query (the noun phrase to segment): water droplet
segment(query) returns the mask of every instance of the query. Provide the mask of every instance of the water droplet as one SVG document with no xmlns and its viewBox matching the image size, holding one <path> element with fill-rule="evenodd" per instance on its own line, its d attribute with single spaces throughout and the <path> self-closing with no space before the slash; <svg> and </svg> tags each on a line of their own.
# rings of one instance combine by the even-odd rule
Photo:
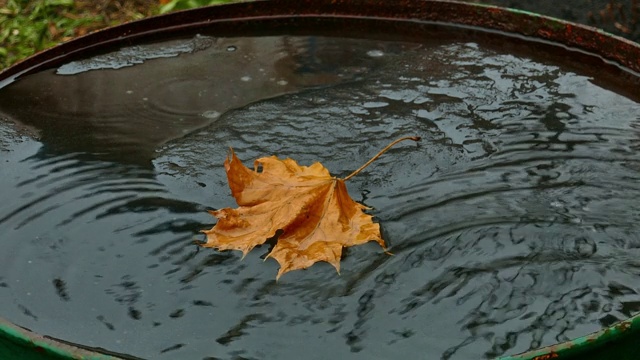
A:
<svg viewBox="0 0 640 360">
<path fill-rule="evenodd" d="M 379 108 L 384 107 L 390 105 L 386 102 L 365 102 L 362 106 L 365 108 Z"/>
<path fill-rule="evenodd" d="M 213 110 L 209 111 L 206 111 L 201 114 L 201 116 L 206 118 L 209 119 L 216 119 L 220 116 L 220 112 Z"/>
<path fill-rule="evenodd" d="M 384 56 L 384 52 L 383 52 L 380 50 L 371 50 L 367 52 L 367 55 L 371 57 L 380 57 Z"/>
<path fill-rule="evenodd" d="M 233 52 L 237 50 L 237 47 L 233 45 L 228 46 L 226 49 L 228 52 Z"/>
<path fill-rule="evenodd" d="M 283 86 L 288 84 L 288 81 L 284 80 L 280 80 L 276 83 L 279 85 Z"/>
<path fill-rule="evenodd" d="M 249 76 L 243 76 L 242 78 L 241 76 L 241 81 L 248 82 L 252 80 L 253 79 Z"/>
</svg>

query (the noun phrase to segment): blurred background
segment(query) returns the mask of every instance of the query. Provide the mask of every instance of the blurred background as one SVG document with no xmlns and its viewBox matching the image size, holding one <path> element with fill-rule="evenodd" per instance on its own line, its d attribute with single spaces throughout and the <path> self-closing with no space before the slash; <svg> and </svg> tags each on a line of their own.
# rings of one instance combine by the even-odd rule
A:
<svg viewBox="0 0 640 360">
<path fill-rule="evenodd" d="M 640 16 L 640 0 L 566 0 L 562 1 L 548 0 L 526 1 L 510 0 L 484 0 L 469 2 L 481 3 L 524 10 L 528 11 L 601 28 L 609 32 L 638 42 L 640 38 L 640 30 L 639 26 Z"/>
</svg>

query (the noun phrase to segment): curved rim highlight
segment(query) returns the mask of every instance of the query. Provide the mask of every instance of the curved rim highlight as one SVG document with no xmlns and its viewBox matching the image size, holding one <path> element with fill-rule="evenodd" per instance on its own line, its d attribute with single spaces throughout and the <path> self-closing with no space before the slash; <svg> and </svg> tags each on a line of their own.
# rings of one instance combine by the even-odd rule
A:
<svg viewBox="0 0 640 360">
<path fill-rule="evenodd" d="M 84 348 L 52 338 L 37 334 L 29 330 L 17 326 L 0 317 L 0 355 L 11 355 L 16 354 L 15 359 L 24 359 L 33 360 L 37 359 L 58 360 L 68 360 L 72 359 L 83 360 L 106 360 L 137 359 L 130 357 L 114 353 L 109 355 L 107 350 Z"/>
<path fill-rule="evenodd" d="M 636 353 L 640 353 L 640 343 L 637 339 L 640 328 L 640 312 L 634 316 L 626 320 L 621 321 L 609 327 L 582 337 L 574 339 L 568 341 L 519 354 L 499 358 L 499 360 L 533 360 L 562 359 L 581 359 L 587 355 L 593 355 L 596 350 L 605 352 L 604 346 L 608 345 L 615 346 L 615 344 L 623 340 L 632 340 L 636 345 Z M 613 359 L 617 357 L 606 357 Z"/>
</svg>

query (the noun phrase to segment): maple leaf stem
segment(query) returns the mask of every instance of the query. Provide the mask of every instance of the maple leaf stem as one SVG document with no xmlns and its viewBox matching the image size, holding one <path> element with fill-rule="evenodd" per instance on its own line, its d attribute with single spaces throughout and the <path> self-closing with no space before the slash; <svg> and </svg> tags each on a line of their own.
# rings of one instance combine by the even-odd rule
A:
<svg viewBox="0 0 640 360">
<path fill-rule="evenodd" d="M 421 140 L 421 137 L 415 136 L 406 137 L 400 138 L 392 142 L 384 148 L 362 166 L 344 178 L 343 181 L 345 181 L 358 174 L 359 173 L 382 155 L 397 143 L 407 140 L 412 140 L 417 142 Z"/>
</svg>

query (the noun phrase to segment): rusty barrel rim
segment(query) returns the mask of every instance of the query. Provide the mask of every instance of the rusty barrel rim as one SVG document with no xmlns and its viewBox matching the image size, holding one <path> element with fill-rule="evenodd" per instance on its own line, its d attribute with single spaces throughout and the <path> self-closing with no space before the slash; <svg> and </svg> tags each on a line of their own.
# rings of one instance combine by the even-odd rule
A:
<svg viewBox="0 0 640 360">
<path fill-rule="evenodd" d="M 623 339 L 631 341 L 637 344 L 637 339 L 640 327 L 640 313 L 626 320 L 621 321 L 609 327 L 593 333 L 564 342 L 529 351 L 519 354 L 509 356 L 501 357 L 500 360 L 536 360 L 559 359 L 581 359 L 587 355 L 593 356 L 596 351 L 604 358 L 621 358 L 611 354 L 606 348 L 607 345 L 614 346 Z"/>
<path fill-rule="evenodd" d="M 357 19 L 378 19 L 395 22 L 426 23 L 466 26 L 476 28 L 482 31 L 499 31 L 508 35 L 523 36 L 532 40 L 546 41 L 600 57 L 605 62 L 615 64 L 637 76 L 640 71 L 640 45 L 599 29 L 529 12 L 492 6 L 451 1 L 421 0 L 404 0 L 391 2 L 382 0 L 301 0 L 294 2 L 286 0 L 262 0 L 181 11 L 140 20 L 97 31 L 35 54 L 0 72 L 0 88 L 20 77 L 57 66 L 83 54 L 107 46 L 126 46 L 135 42 L 160 36 L 170 35 L 216 24 L 232 26 L 239 23 L 248 23 L 264 20 L 277 20 L 291 24 L 302 18 L 332 18 L 338 21 L 348 22 Z M 20 356 L 25 359 L 79 359 L 104 360 L 134 358 L 100 349 L 92 349 L 36 334 L 0 318 L 0 355 L 8 353 L 7 346 L 14 346 L 26 355 L 30 351 L 34 356 Z M 640 331 L 640 313 L 630 318 L 597 332 L 565 342 L 515 355 L 502 357 L 501 360 L 537 360 L 563 358 L 578 358 L 608 346 L 614 346 L 622 340 L 635 339 Z"/>
<path fill-rule="evenodd" d="M 117 44 L 126 45 L 142 38 L 174 33 L 222 22 L 232 26 L 237 23 L 269 19 L 281 19 L 292 24 L 296 18 L 331 17 L 345 22 L 355 18 L 382 19 L 399 22 L 428 22 L 476 27 L 481 30 L 495 30 L 514 35 L 519 35 L 562 45 L 599 56 L 606 61 L 617 64 L 636 73 L 640 73 L 640 45 L 631 41 L 608 33 L 599 29 L 529 12 L 486 5 L 449 1 L 427 0 L 403 0 L 391 2 L 380 0 L 302 0 L 294 2 L 286 0 L 261 0 L 252 2 L 239 3 L 200 8 L 156 16 L 100 30 L 48 49 L 27 58 L 0 72 L 0 87 L 7 83 L 7 79 L 35 72 L 58 65 L 66 59 L 96 48 Z"/>
</svg>

